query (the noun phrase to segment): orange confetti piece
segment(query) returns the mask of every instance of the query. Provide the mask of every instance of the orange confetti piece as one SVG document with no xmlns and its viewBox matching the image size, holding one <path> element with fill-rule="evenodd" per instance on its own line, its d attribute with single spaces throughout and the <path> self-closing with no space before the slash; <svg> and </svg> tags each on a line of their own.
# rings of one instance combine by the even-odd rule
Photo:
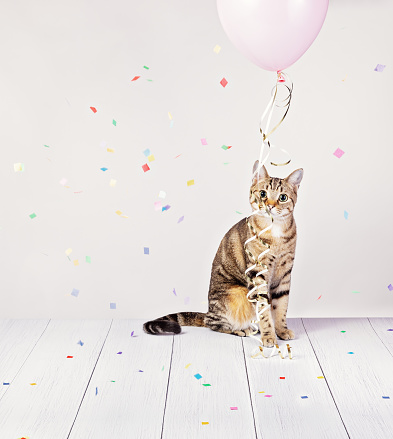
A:
<svg viewBox="0 0 393 439">
<path fill-rule="evenodd" d="M 150 168 L 147 164 L 146 165 L 145 163 L 142 167 L 143 171 L 146 172 L 151 169 Z"/>
<path fill-rule="evenodd" d="M 90 108 L 93 112 L 94 113 L 98 112 L 96 111 L 98 110 L 94 107 L 90 107 Z"/>
<path fill-rule="evenodd" d="M 228 83 L 228 82 L 224 77 L 220 82 L 221 85 L 225 88 Z"/>
<path fill-rule="evenodd" d="M 131 82 L 134 81 L 135 81 L 141 77 L 139 76 L 135 76 L 131 81 Z"/>
</svg>

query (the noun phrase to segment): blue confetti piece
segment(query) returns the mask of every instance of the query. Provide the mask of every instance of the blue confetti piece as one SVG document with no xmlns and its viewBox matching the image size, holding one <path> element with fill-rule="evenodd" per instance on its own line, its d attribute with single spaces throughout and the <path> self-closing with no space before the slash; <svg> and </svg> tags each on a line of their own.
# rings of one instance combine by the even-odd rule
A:
<svg viewBox="0 0 393 439">
<path fill-rule="evenodd" d="M 302 399 L 307 399 L 309 397 L 307 396 L 301 396 Z"/>
<path fill-rule="evenodd" d="M 106 171 L 109 169 L 104 167 L 99 169 L 101 169 L 101 170 L 105 172 Z"/>
<path fill-rule="evenodd" d="M 382 396 L 383 399 L 390 399 L 390 397 L 388 396 Z"/>
<path fill-rule="evenodd" d="M 81 340 L 76 344 L 79 344 L 81 346 L 85 345 L 84 344 Z"/>
<path fill-rule="evenodd" d="M 143 370 L 138 370 L 138 372 L 143 372 Z"/>
<path fill-rule="evenodd" d="M 148 247 L 144 247 L 144 254 L 149 255 L 149 248 Z"/>
<path fill-rule="evenodd" d="M 117 354 L 122 354 L 121 350 L 120 352 L 117 352 Z"/>
<path fill-rule="evenodd" d="M 344 210 L 344 217 L 347 221 L 348 219 L 348 212 Z"/>
<path fill-rule="evenodd" d="M 10 383 L 3 382 L 3 385 L 10 385 Z"/>
<path fill-rule="evenodd" d="M 348 352 L 348 354 L 354 354 L 354 352 Z"/>
<path fill-rule="evenodd" d="M 389 291 L 393 291 L 393 287 L 392 284 L 389 284 L 388 287 Z"/>
<path fill-rule="evenodd" d="M 143 151 L 143 154 L 147 157 L 151 155 L 150 149 L 147 149 Z"/>
<path fill-rule="evenodd" d="M 171 206 L 169 205 L 165 205 L 167 206 L 162 207 L 162 211 L 164 211 L 169 210 Z"/>
<path fill-rule="evenodd" d="M 385 70 L 386 65 L 377 64 L 377 65 L 374 70 L 375 71 L 379 72 L 383 72 L 384 68 Z"/>
<path fill-rule="evenodd" d="M 98 393 L 98 388 L 96 386 L 96 390 L 95 395 L 99 394 Z"/>
<path fill-rule="evenodd" d="M 194 375 L 195 378 L 199 380 L 200 379 L 203 377 L 198 373 Z"/>
<path fill-rule="evenodd" d="M 78 297 L 79 293 L 79 290 L 74 288 L 71 293 L 72 296 Z"/>
<path fill-rule="evenodd" d="M 110 303 L 110 309 L 116 309 L 116 303 Z"/>
</svg>

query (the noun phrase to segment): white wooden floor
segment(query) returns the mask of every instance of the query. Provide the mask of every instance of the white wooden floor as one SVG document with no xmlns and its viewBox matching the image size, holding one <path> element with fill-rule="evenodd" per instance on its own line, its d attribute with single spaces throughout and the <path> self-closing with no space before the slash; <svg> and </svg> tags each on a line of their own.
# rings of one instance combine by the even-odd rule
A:
<svg viewBox="0 0 393 439">
<path fill-rule="evenodd" d="M 277 355 L 267 359 L 251 359 L 250 354 L 257 345 L 256 341 L 214 332 L 204 328 L 183 328 L 183 334 L 176 336 L 151 336 L 143 333 L 141 320 L 92 321 L 0 320 L 0 439 L 69 439 L 212 438 L 218 439 L 281 438 L 393 438 L 393 318 L 377 319 L 289 319 L 289 327 L 295 331 L 296 339 L 290 342 L 294 359 L 282 359 Z"/>
</svg>

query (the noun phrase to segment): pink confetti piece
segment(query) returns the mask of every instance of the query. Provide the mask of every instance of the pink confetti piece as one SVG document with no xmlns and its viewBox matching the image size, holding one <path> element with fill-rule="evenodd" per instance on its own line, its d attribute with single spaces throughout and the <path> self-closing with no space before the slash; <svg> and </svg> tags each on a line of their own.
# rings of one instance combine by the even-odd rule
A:
<svg viewBox="0 0 393 439">
<path fill-rule="evenodd" d="M 230 410 L 238 410 L 238 407 L 230 407 Z"/>
<path fill-rule="evenodd" d="M 190 301 L 190 297 L 186 297 L 184 300 L 184 304 L 187 305 L 188 305 Z"/>
<path fill-rule="evenodd" d="M 322 296 L 323 295 L 320 295 L 317 300 L 319 300 Z"/>
<path fill-rule="evenodd" d="M 97 109 L 94 107 L 90 107 L 90 109 L 94 112 L 92 113 L 97 113 Z"/>
<path fill-rule="evenodd" d="M 264 395 L 264 397 L 272 397 L 274 395 Z"/>
<path fill-rule="evenodd" d="M 332 154 L 339 158 L 343 157 L 342 156 L 345 152 L 339 148 L 337 148 L 335 152 Z"/>
<path fill-rule="evenodd" d="M 148 164 L 144 164 L 142 167 L 143 171 L 146 172 L 150 170 L 150 166 L 149 168 Z"/>
<path fill-rule="evenodd" d="M 65 178 L 63 178 L 59 181 L 60 185 L 64 185 L 63 186 L 67 183 L 68 180 Z"/>
<path fill-rule="evenodd" d="M 202 145 L 207 145 L 207 142 L 205 138 L 202 138 L 201 141 Z"/>
<path fill-rule="evenodd" d="M 155 209 L 157 211 L 161 211 L 162 205 L 160 201 L 154 203 Z"/>
<path fill-rule="evenodd" d="M 221 85 L 225 88 L 228 83 L 228 82 L 225 78 L 225 76 L 220 82 Z"/>
<path fill-rule="evenodd" d="M 141 77 L 139 76 L 135 76 L 131 81 L 131 82 L 134 81 L 135 81 Z"/>
<path fill-rule="evenodd" d="M 183 154 L 180 154 L 175 157 L 173 158 L 175 159 L 181 156 Z"/>
</svg>

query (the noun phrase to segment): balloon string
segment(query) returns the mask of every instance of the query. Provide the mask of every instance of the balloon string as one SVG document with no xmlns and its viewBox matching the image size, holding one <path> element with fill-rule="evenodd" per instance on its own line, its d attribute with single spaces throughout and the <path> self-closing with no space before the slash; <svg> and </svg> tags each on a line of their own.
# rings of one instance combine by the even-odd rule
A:
<svg viewBox="0 0 393 439">
<path fill-rule="evenodd" d="M 253 286 L 246 296 L 250 303 L 255 303 L 255 319 L 251 323 L 253 331 L 249 336 L 255 339 L 261 344 L 261 340 L 254 335 L 258 332 L 258 325 L 261 319 L 262 314 L 270 309 L 268 290 L 268 284 L 266 280 L 258 277 L 268 272 L 268 267 L 261 262 L 263 256 L 270 251 L 270 245 L 262 240 L 261 235 L 272 229 L 274 220 L 269 210 L 263 200 L 250 191 L 250 201 L 252 205 L 255 201 L 258 208 L 245 219 L 252 236 L 244 242 L 244 250 L 254 264 L 245 270 L 245 274 Z M 276 84 L 270 100 L 261 117 L 260 130 L 262 137 L 262 141 L 258 166 L 252 176 L 252 181 L 258 178 L 259 172 L 269 157 L 271 146 L 268 137 L 281 125 L 287 114 L 291 103 L 293 85 L 289 78 L 285 73 L 278 71 Z M 283 100 L 288 102 L 283 106 L 286 110 L 279 122 L 268 132 L 275 106 L 279 106 L 277 102 L 278 86 L 284 82 L 288 92 L 288 97 Z M 262 214 L 260 212 L 269 214 L 271 224 L 259 232 L 252 225 L 250 219 L 253 215 Z M 254 241 L 258 242 L 265 248 L 256 258 L 249 248 L 249 244 Z M 269 358 L 264 355 L 262 346 L 260 344 L 258 353 L 251 357 L 255 358 L 261 354 L 264 358 Z M 282 359 L 284 358 L 277 344 L 269 357 L 271 357 L 276 349 Z M 283 166 L 291 162 L 290 158 L 287 162 L 279 164 L 271 162 L 269 163 L 275 166 Z M 251 272 L 259 266 L 261 268 L 253 278 Z M 261 127 L 267 115 L 267 120 L 264 132 Z M 265 146 L 269 148 L 267 151 L 266 157 L 262 160 Z M 287 345 L 290 359 L 292 359 L 290 352 L 289 345 Z M 288 155 L 287 151 L 280 149 Z"/>
</svg>

